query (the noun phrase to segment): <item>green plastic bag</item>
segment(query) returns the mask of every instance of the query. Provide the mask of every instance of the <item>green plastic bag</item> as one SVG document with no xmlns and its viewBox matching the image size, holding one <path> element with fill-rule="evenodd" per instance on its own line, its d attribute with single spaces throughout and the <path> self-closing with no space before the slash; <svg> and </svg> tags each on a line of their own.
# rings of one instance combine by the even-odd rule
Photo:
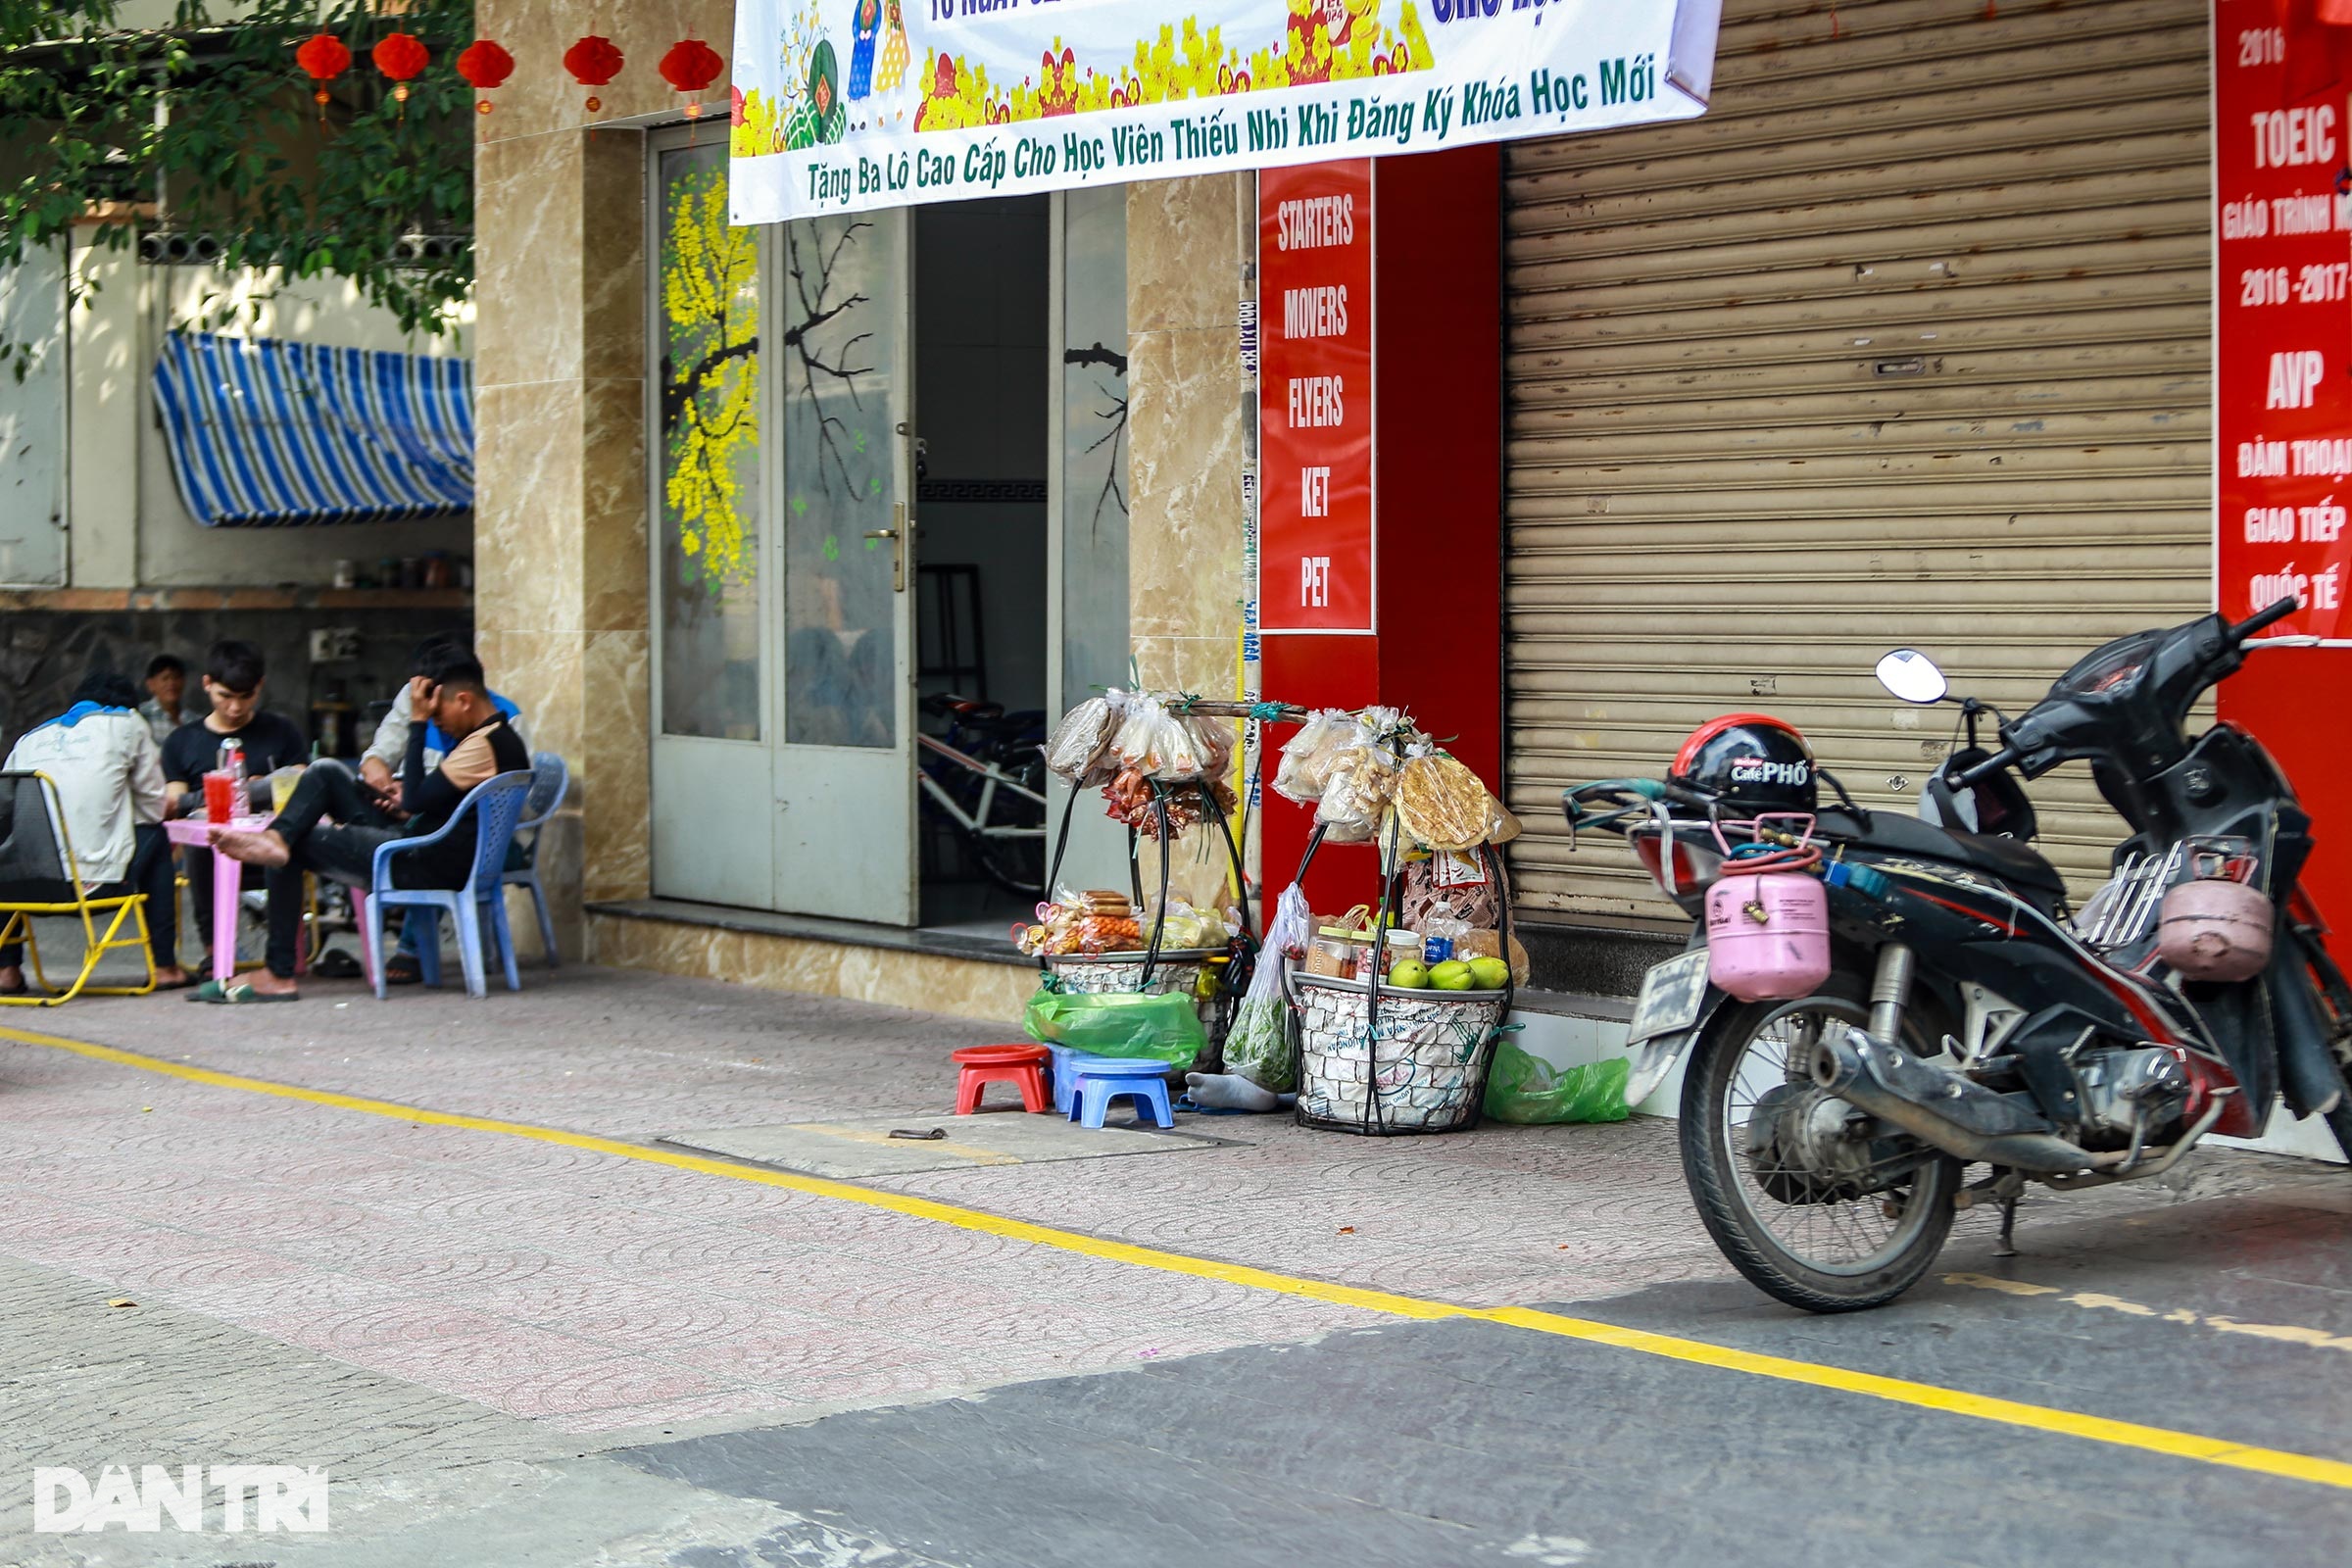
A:
<svg viewBox="0 0 2352 1568">
<path fill-rule="evenodd" d="M 1261 1088 L 1277 1094 L 1294 1091 L 1297 1086 L 1298 1052 L 1289 1034 L 1289 1004 L 1279 993 L 1267 1000 L 1250 995 L 1240 1004 L 1226 1038 L 1224 1053 L 1225 1071 L 1250 1079 Z"/>
<path fill-rule="evenodd" d="M 1620 1121 L 1631 1113 L 1625 1096 L 1631 1070 L 1629 1061 L 1619 1058 L 1558 1070 L 1505 1039 L 1498 1041 L 1485 1095 L 1485 1114 L 1502 1122 L 1525 1124 Z"/>
<path fill-rule="evenodd" d="M 1067 994 L 1042 989 L 1031 998 L 1024 1016 L 1027 1033 L 1035 1041 L 1102 1056 L 1164 1059 L 1173 1071 L 1190 1067 L 1207 1043 L 1193 998 L 1188 994 Z"/>
</svg>

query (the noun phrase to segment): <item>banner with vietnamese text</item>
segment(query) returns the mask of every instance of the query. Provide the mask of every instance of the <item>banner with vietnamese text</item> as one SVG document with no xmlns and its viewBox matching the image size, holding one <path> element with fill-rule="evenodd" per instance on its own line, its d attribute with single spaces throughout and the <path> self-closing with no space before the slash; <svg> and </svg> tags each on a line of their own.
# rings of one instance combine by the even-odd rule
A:
<svg viewBox="0 0 2352 1568">
<path fill-rule="evenodd" d="M 739 0 L 733 63 L 731 211 L 738 225 L 867 209 L 1398 153 L 1695 117 L 1711 91 L 1721 0 L 1196 0 L 1184 7 L 1124 0 Z"/>
</svg>

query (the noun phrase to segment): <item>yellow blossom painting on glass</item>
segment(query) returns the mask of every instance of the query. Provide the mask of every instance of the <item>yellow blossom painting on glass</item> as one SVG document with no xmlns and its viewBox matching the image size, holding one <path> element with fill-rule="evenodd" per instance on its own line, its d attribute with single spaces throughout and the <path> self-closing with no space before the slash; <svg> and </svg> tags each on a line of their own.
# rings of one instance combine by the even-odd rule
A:
<svg viewBox="0 0 2352 1568">
<path fill-rule="evenodd" d="M 675 525 L 686 573 L 717 593 L 747 573 L 746 536 L 752 504 L 744 490 L 755 471 L 759 437 L 757 263 L 756 231 L 728 224 L 726 172 L 715 168 L 687 174 L 670 185 L 661 272 L 663 336 L 661 393 L 665 513 Z"/>
</svg>

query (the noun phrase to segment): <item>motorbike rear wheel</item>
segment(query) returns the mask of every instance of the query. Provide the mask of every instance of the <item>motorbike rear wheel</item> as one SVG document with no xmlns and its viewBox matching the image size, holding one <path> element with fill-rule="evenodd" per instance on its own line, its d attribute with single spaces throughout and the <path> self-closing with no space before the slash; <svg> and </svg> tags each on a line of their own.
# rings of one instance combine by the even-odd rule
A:
<svg viewBox="0 0 2352 1568">
<path fill-rule="evenodd" d="M 1824 1022 L 1867 1023 L 1868 1009 L 1855 995 L 1834 991 L 1788 1003 L 1728 1004 L 1708 1022 L 1687 1067 L 1679 1135 L 1686 1178 L 1703 1222 L 1726 1258 L 1751 1283 L 1785 1303 L 1821 1314 L 1876 1308 L 1903 1294 L 1931 1268 L 1950 1229 L 1961 1162 L 1932 1150 L 1914 1152 L 1917 1163 L 1885 1187 L 1854 1196 L 1811 1196 L 1825 1191 L 1811 1172 L 1777 1163 L 1774 1151 L 1751 1139 L 1750 1127 L 1764 1119 L 1757 1103 L 1777 1087 L 1805 1084 L 1807 1055 Z M 1792 1190 L 1811 1200 L 1786 1200 Z"/>
</svg>

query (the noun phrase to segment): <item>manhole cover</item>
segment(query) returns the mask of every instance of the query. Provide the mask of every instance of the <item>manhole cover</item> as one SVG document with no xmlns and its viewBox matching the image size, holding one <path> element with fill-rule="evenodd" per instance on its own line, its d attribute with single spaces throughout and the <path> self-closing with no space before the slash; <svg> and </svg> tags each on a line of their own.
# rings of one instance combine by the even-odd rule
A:
<svg viewBox="0 0 2352 1568">
<path fill-rule="evenodd" d="M 911 1114 L 847 1120 L 732 1128 L 664 1135 L 658 1142 L 757 1162 L 825 1178 L 850 1180 L 932 1171 L 1117 1156 L 1189 1152 L 1217 1147 L 1226 1141 L 1188 1133 L 1133 1129 L 1113 1124 L 1101 1130 L 1084 1129 L 1054 1115 L 1003 1112 L 962 1117 Z M 939 1140 L 894 1139 L 892 1130 L 928 1132 L 936 1127 L 947 1135 Z"/>
</svg>

